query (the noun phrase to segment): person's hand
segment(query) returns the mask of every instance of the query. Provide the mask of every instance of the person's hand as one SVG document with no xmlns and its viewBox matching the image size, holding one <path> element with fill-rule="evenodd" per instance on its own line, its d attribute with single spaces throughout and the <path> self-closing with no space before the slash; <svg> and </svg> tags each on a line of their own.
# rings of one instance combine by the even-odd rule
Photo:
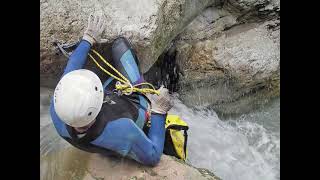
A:
<svg viewBox="0 0 320 180">
<path fill-rule="evenodd" d="M 160 94 L 159 96 L 155 94 L 149 95 L 148 96 L 148 97 L 151 102 L 151 112 L 157 113 L 160 114 L 167 114 L 167 112 L 171 109 L 173 105 L 173 101 L 171 99 L 169 94 L 168 89 L 164 88 L 164 86 L 162 86 L 159 88 Z"/>
<path fill-rule="evenodd" d="M 87 41 L 92 45 L 98 42 L 100 42 L 101 38 L 101 36 L 105 28 L 105 26 L 106 20 L 104 15 L 103 14 L 99 15 L 95 14 L 97 15 L 90 14 L 89 18 L 88 19 L 88 25 L 84 33 L 83 39 Z"/>
</svg>

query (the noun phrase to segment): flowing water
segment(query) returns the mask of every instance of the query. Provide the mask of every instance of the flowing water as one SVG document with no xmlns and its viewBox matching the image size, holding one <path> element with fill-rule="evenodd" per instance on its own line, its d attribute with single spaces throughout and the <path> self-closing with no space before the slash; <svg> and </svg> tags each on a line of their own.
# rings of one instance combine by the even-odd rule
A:
<svg viewBox="0 0 320 180">
<path fill-rule="evenodd" d="M 178 115 L 187 122 L 189 126 L 188 151 L 188 160 L 192 165 L 209 169 L 224 180 L 269 180 L 280 179 L 280 98 L 273 100 L 268 106 L 250 113 L 238 117 L 221 120 L 213 110 L 202 108 L 193 109 L 186 106 L 175 96 L 175 105 L 169 112 Z M 57 177 L 53 174 L 61 174 L 61 165 L 62 159 L 66 159 L 66 155 L 61 155 L 61 152 L 68 152 L 67 158 L 77 157 L 75 162 L 84 162 L 86 157 L 77 154 L 73 156 L 69 149 L 70 145 L 60 138 L 57 134 L 51 122 L 48 109 L 49 105 L 49 97 L 52 93 L 52 89 L 40 88 L 40 145 L 41 167 L 41 175 L 42 179 L 55 179 L 49 177 Z M 69 166 L 66 171 L 71 175 L 67 177 L 74 177 L 81 170 L 81 163 L 80 164 Z"/>
<path fill-rule="evenodd" d="M 189 133 L 188 147 L 189 151 L 189 160 L 191 164 L 197 167 L 201 167 L 210 169 L 218 176 L 226 180 L 267 180 L 280 179 L 280 100 L 276 99 L 263 109 L 235 118 L 230 118 L 226 120 L 220 120 L 216 113 L 212 110 L 204 108 L 191 109 L 187 107 L 177 99 L 175 99 L 175 105 L 170 112 L 181 116 L 188 124 L 190 128 Z"/>
</svg>

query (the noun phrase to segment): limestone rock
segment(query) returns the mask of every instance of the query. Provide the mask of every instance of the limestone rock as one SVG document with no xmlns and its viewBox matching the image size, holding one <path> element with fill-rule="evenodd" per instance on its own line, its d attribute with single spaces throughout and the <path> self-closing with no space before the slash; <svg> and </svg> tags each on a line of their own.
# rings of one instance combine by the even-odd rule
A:
<svg viewBox="0 0 320 180">
<path fill-rule="evenodd" d="M 116 0 L 105 1 L 91 0 L 85 1 L 67 0 L 63 1 L 49 0 L 40 0 L 40 74 L 46 76 L 58 76 L 62 71 L 66 63 L 66 58 L 57 55 L 52 43 L 57 40 L 61 42 L 73 42 L 81 38 L 87 23 L 88 14 L 95 12 L 101 12 L 106 16 L 107 20 L 106 29 L 102 37 L 106 43 L 110 43 L 117 37 L 121 35 L 127 37 L 132 43 L 137 52 L 137 55 L 140 60 L 140 65 L 142 72 L 146 72 L 176 35 L 181 32 L 186 25 L 204 9 L 210 5 L 221 4 L 220 0 L 204 0 L 200 1 L 196 0 L 139 0 L 135 1 L 129 0 L 124 0 L 120 1 Z"/>
<path fill-rule="evenodd" d="M 226 0 L 224 3 L 223 7 L 230 12 L 231 12 L 236 16 L 237 16 L 238 21 L 247 22 L 259 21 L 263 20 L 276 18 L 280 16 L 280 0 Z"/>
<path fill-rule="evenodd" d="M 186 27 L 182 33 L 180 33 L 176 39 L 176 41 L 181 41 L 181 40 L 189 42 L 195 41 L 199 41 L 213 38 L 220 35 L 224 30 L 229 29 L 239 23 L 237 21 L 236 16 L 235 16 L 224 9 L 211 6 L 206 9 L 200 14 Z"/>
<path fill-rule="evenodd" d="M 185 75 L 181 81 L 183 88 L 181 91 L 186 103 L 188 104 L 197 102 L 197 105 L 215 105 L 228 102 L 232 102 L 249 93 L 263 89 L 269 91 L 269 96 L 274 96 L 279 95 L 280 63 L 280 24 L 276 21 L 269 21 L 262 24 L 246 24 L 237 26 L 225 32 L 220 36 L 216 38 L 193 42 L 179 41 L 177 44 L 177 61 Z"/>
<path fill-rule="evenodd" d="M 175 180 L 217 180 L 220 178 L 216 177 L 211 171 L 204 169 L 198 169 L 191 166 L 172 157 L 164 155 L 162 156 L 159 164 L 154 167 L 150 167 L 142 165 L 134 161 L 127 159 L 122 159 L 114 157 L 109 157 L 85 152 L 72 147 L 69 148 L 54 154 L 41 158 L 41 165 L 40 174 L 42 180 L 82 179 L 85 180 L 108 179 L 131 180 L 156 180 L 160 179 Z"/>
</svg>

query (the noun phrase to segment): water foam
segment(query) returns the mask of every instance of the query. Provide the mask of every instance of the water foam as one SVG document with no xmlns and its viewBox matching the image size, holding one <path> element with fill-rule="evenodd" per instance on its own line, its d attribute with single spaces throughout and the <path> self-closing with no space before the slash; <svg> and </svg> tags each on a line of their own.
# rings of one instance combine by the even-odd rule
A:
<svg viewBox="0 0 320 180">
<path fill-rule="evenodd" d="M 248 115 L 244 115 L 237 119 L 230 119 L 226 121 L 222 121 L 213 110 L 202 108 L 192 109 L 185 106 L 181 101 L 176 98 L 174 106 L 170 113 L 178 115 L 188 123 L 190 128 L 188 144 L 189 156 L 188 160 L 192 165 L 209 169 L 225 180 L 267 180 L 280 179 L 279 175 L 280 167 L 280 140 L 279 133 L 268 130 L 257 122 L 253 121 L 254 117 L 260 117 L 263 112 L 257 112 Z"/>
</svg>

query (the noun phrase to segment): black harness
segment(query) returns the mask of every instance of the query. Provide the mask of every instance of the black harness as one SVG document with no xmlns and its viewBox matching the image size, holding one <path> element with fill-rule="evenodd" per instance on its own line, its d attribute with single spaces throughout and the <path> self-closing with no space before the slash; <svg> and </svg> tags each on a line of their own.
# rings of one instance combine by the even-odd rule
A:
<svg viewBox="0 0 320 180">
<path fill-rule="evenodd" d="M 103 131 L 109 122 L 113 121 L 120 118 L 131 118 L 135 123 L 139 116 L 138 112 L 139 108 L 143 108 L 140 104 L 139 96 L 140 94 L 135 93 L 127 97 L 124 95 L 120 96 L 113 94 L 109 95 L 109 99 L 115 103 L 104 103 L 93 125 L 88 129 L 83 137 L 78 137 L 79 133 L 73 127 L 66 125 L 67 130 L 71 137 L 72 138 L 64 137 L 69 143 L 78 148 L 88 152 L 106 154 L 110 155 L 115 153 L 111 151 L 93 144 L 89 142 L 91 142 L 101 135 Z"/>
</svg>

